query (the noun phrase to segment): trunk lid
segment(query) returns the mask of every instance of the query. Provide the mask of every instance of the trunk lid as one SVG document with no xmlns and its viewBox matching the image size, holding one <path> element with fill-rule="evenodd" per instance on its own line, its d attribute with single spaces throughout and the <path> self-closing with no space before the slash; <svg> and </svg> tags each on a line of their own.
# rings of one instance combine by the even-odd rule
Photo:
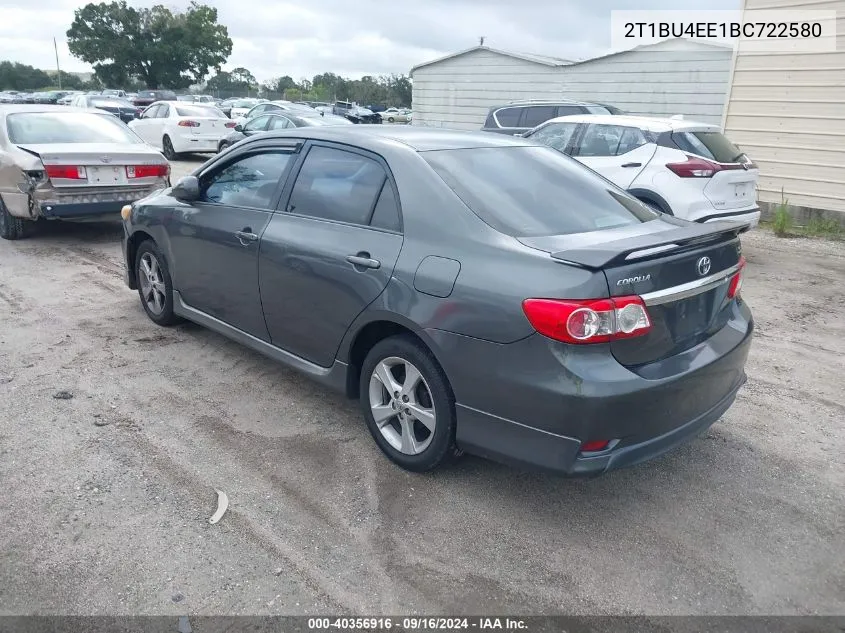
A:
<svg viewBox="0 0 845 633">
<path fill-rule="evenodd" d="M 230 132 L 232 130 L 226 127 L 226 123 L 231 123 L 231 120 L 225 117 L 190 117 L 190 119 L 199 125 L 190 128 L 192 135 L 205 139 L 214 140 L 218 140 Z"/>
<path fill-rule="evenodd" d="M 739 235 L 745 228 L 732 223 L 718 222 L 703 224 L 689 223 L 668 217 L 662 217 L 651 222 L 593 233 L 520 239 L 523 244 L 549 252 L 552 258 L 584 268 L 603 271 L 607 282 L 609 296 L 639 295 L 645 301 L 652 326 L 647 335 L 610 342 L 611 352 L 621 364 L 631 368 L 664 359 L 695 346 L 720 330 L 727 322 L 727 295 L 730 279 L 738 267 L 741 251 Z"/>
<path fill-rule="evenodd" d="M 751 168 L 733 168 L 716 172 L 709 180 L 703 191 L 705 196 L 713 205 L 716 210 L 730 210 L 748 207 L 756 201 L 756 189 L 759 173 L 757 167 Z"/>
<path fill-rule="evenodd" d="M 51 178 L 54 187 L 59 188 L 131 186 L 146 185 L 155 181 L 158 177 L 128 178 L 126 167 L 142 165 L 162 165 L 167 163 L 160 154 L 142 143 L 134 144 L 108 144 L 94 143 L 90 144 L 30 144 L 18 145 L 19 148 L 39 157 L 43 166 L 76 166 L 85 168 L 85 178 L 72 179 L 64 178 Z"/>
</svg>

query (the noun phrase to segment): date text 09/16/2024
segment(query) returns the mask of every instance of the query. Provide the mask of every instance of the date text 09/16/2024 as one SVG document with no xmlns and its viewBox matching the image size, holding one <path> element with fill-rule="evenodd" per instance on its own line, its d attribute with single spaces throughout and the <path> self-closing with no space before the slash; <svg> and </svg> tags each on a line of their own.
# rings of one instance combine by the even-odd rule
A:
<svg viewBox="0 0 845 633">
<path fill-rule="evenodd" d="M 317 617 L 308 619 L 308 629 L 318 631 L 343 630 L 366 630 L 371 631 L 395 629 L 399 631 L 460 630 L 527 630 L 527 626 L 524 620 L 518 618 L 502 617 L 426 617 L 422 616 L 393 618 L 387 617 Z"/>
</svg>

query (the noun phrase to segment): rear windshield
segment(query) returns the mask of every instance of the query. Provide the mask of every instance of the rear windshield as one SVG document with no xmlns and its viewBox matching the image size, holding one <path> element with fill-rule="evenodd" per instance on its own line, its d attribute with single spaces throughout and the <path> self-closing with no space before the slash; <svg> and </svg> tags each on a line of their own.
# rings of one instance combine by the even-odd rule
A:
<svg viewBox="0 0 845 633">
<path fill-rule="evenodd" d="M 684 132 L 673 132 L 672 137 L 677 146 L 683 151 L 695 154 L 722 163 L 729 163 L 736 162 L 744 157 L 743 152 L 728 140 L 724 135 L 717 131 L 701 131 L 693 132 L 688 131 Z"/>
<path fill-rule="evenodd" d="M 101 115 L 87 112 L 11 113 L 6 118 L 7 131 L 10 141 L 17 145 L 42 144 L 95 143 L 126 143 L 139 144 L 143 142 L 114 116 L 105 113 Z"/>
<path fill-rule="evenodd" d="M 223 112 L 214 107 L 202 105 L 184 105 L 180 104 L 175 106 L 176 111 L 178 116 L 210 117 L 211 118 L 225 118 Z"/>
<path fill-rule="evenodd" d="M 91 97 L 90 100 L 91 104 L 95 106 L 115 107 L 128 108 L 135 108 L 129 101 L 114 97 Z"/>
<path fill-rule="evenodd" d="M 147 98 L 154 98 L 157 94 L 153 91 L 142 91 L 138 93 L 138 97 Z"/>
<path fill-rule="evenodd" d="M 616 186 L 574 160 L 549 147 L 503 147 L 429 151 L 419 153 L 466 205 L 485 222 L 500 232 L 520 237 L 581 233 L 640 223 L 657 218 L 657 214 Z"/>
</svg>

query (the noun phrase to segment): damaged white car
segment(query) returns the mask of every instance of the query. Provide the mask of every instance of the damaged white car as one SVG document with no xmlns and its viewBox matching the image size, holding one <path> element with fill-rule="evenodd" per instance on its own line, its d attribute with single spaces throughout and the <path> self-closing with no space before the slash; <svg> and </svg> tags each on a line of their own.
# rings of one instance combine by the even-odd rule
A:
<svg viewBox="0 0 845 633">
<path fill-rule="evenodd" d="M 170 165 L 162 154 L 145 143 L 119 119 L 106 112 L 52 105 L 0 105 L 0 237 L 9 240 L 19 239 L 30 233 L 40 219 L 80 220 L 119 214 L 121 208 L 169 185 Z"/>
</svg>

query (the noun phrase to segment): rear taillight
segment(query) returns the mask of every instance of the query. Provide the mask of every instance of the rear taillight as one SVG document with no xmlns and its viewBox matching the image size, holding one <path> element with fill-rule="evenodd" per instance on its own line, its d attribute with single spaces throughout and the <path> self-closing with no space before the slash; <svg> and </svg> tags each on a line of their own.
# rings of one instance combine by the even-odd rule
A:
<svg viewBox="0 0 845 633">
<path fill-rule="evenodd" d="M 169 175 L 170 168 L 169 165 L 139 165 L 135 166 L 126 166 L 126 174 L 129 179 L 137 178 L 156 177 L 165 177 Z"/>
<path fill-rule="evenodd" d="M 189 120 L 180 120 L 177 124 L 178 126 L 183 127 L 191 127 L 191 128 L 200 126 L 200 123 L 195 121 Z"/>
<path fill-rule="evenodd" d="M 48 178 L 53 179 L 86 180 L 87 176 L 86 170 L 84 166 L 74 166 L 46 165 L 45 170 Z"/>
<path fill-rule="evenodd" d="M 532 326 L 541 334 L 562 342 L 577 344 L 588 344 L 605 342 L 644 335 L 650 330 L 651 324 L 646 308 L 641 298 L 637 296 L 627 296 L 604 299 L 588 300 L 526 299 L 523 303 L 523 310 Z"/>
<path fill-rule="evenodd" d="M 687 160 L 683 162 L 665 164 L 665 166 L 678 176 L 682 178 L 710 178 L 716 173 L 721 171 L 754 168 L 757 166 L 750 163 L 717 163 L 702 158 L 691 156 L 687 156 Z"/>
<path fill-rule="evenodd" d="M 609 447 L 610 441 L 608 440 L 596 440 L 582 443 L 580 448 L 580 452 L 598 452 L 603 451 Z"/>
<path fill-rule="evenodd" d="M 236 127 L 237 124 L 233 121 L 229 121 L 224 124 L 224 127 L 228 128 L 232 128 Z"/>
<path fill-rule="evenodd" d="M 740 296 L 744 269 L 746 264 L 746 260 L 744 256 L 741 256 L 739 262 L 739 269 L 733 276 L 730 281 L 727 298 L 732 299 Z"/>
</svg>

